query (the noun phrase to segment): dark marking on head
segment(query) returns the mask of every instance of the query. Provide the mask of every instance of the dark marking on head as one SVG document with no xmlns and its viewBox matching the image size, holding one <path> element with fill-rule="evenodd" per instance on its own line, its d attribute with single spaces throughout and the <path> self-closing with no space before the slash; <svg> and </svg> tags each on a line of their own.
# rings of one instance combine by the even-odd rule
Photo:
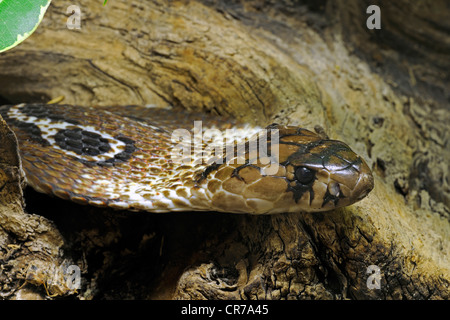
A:
<svg viewBox="0 0 450 320">
<path fill-rule="evenodd" d="M 336 196 L 331 194 L 327 188 L 325 195 L 324 194 L 324 199 L 322 205 L 323 208 L 328 202 L 332 201 L 334 204 L 334 206 L 337 206 L 340 199 L 345 197 L 341 192 Z"/>
</svg>

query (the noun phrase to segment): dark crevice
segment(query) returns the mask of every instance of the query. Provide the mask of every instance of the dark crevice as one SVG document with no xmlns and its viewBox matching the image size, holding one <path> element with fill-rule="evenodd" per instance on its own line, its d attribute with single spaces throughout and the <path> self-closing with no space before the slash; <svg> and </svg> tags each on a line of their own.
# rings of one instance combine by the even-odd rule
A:
<svg viewBox="0 0 450 320">
<path fill-rule="evenodd" d="M 12 104 L 12 102 L 4 97 L 0 95 L 0 105 L 3 105 Z"/>
<path fill-rule="evenodd" d="M 314 266 L 314 269 L 318 278 L 319 282 L 322 283 L 325 288 L 337 298 L 342 296 L 344 292 L 344 285 L 340 279 L 343 275 L 339 275 L 330 263 L 332 261 L 333 261 L 332 257 L 328 257 L 329 250 L 318 238 L 316 234 L 310 226 L 301 219 L 300 221 L 303 231 L 307 234 L 315 254 L 320 263 L 318 266 Z M 344 274 L 344 270 L 340 268 L 336 261 L 335 264 Z"/>
</svg>

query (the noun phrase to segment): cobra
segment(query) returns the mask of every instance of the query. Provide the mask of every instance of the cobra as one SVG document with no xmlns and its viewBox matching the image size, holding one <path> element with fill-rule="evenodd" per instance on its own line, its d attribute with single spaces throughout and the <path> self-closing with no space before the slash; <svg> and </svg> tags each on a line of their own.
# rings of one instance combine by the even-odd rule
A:
<svg viewBox="0 0 450 320">
<path fill-rule="evenodd" d="M 20 104 L 0 106 L 0 114 L 16 134 L 27 181 L 35 190 L 79 203 L 125 210 L 157 212 L 184 211 L 212 211 L 255 214 L 269 214 L 300 211 L 309 212 L 325 211 L 353 204 L 366 196 L 374 186 L 372 173 L 365 161 L 341 141 L 326 139 L 320 135 L 299 127 L 272 125 L 267 129 L 277 129 L 278 135 L 277 140 L 267 136 L 267 151 L 276 144 L 278 152 L 277 169 L 270 172 L 267 167 L 274 164 L 251 156 L 248 150 L 244 152 L 244 159 L 240 162 L 226 153 L 244 148 L 263 128 L 210 116 L 157 108 L 138 106 L 113 107 L 105 109 L 66 105 Z M 188 131 L 194 120 L 201 120 L 204 125 L 202 130 L 219 130 L 234 129 L 234 138 L 240 138 L 231 147 L 227 145 L 219 161 L 215 149 L 204 143 L 198 152 L 192 155 L 195 161 L 178 163 L 171 158 L 177 142 L 172 139 L 171 134 L 175 129 L 184 128 Z"/>
</svg>

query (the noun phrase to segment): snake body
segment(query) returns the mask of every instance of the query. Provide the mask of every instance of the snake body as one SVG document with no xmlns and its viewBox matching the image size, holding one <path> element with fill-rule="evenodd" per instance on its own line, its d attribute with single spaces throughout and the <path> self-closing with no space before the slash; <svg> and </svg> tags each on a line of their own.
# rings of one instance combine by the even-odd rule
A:
<svg viewBox="0 0 450 320">
<path fill-rule="evenodd" d="M 266 134 L 267 151 L 276 144 L 279 151 L 275 170 L 268 171 L 269 164 L 245 149 L 263 128 L 238 123 L 212 116 L 192 114 L 166 109 L 132 106 L 104 109 L 65 105 L 21 104 L 0 106 L 0 114 L 16 134 L 28 184 L 38 191 L 84 204 L 136 211 L 162 212 L 177 211 L 214 211 L 238 213 L 265 214 L 299 211 L 325 211 L 351 204 L 365 197 L 373 187 L 373 177 L 365 161 L 341 141 L 326 139 L 315 133 L 299 127 L 272 125 L 267 128 L 278 132 L 277 140 Z M 173 140 L 173 131 L 182 128 L 201 148 L 193 149 L 191 161 L 178 162 L 173 160 L 174 149 L 180 144 Z M 223 148 L 221 153 L 211 146 L 214 142 L 195 141 L 197 136 L 210 130 L 223 131 L 227 130 L 236 142 Z M 201 120 L 202 128 L 193 128 L 193 120 Z M 243 157 L 240 162 L 235 155 L 240 149 Z"/>
</svg>

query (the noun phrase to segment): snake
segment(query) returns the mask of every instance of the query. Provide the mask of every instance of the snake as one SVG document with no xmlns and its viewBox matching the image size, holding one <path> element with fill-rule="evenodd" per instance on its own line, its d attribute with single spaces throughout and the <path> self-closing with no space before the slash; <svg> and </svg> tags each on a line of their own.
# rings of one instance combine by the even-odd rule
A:
<svg viewBox="0 0 450 320">
<path fill-rule="evenodd" d="M 274 124 L 262 127 L 219 116 L 170 108 L 161 108 L 153 105 L 133 106 L 88 107 L 64 104 L 24 103 L 0 106 L 0 115 L 16 135 L 27 184 L 39 192 L 82 204 L 121 210 L 154 212 L 193 211 L 209 211 L 250 214 L 273 214 L 287 212 L 323 212 L 350 205 L 366 197 L 374 186 L 373 176 L 367 163 L 344 142 L 330 139 L 322 134 L 296 126 Z"/>
</svg>

